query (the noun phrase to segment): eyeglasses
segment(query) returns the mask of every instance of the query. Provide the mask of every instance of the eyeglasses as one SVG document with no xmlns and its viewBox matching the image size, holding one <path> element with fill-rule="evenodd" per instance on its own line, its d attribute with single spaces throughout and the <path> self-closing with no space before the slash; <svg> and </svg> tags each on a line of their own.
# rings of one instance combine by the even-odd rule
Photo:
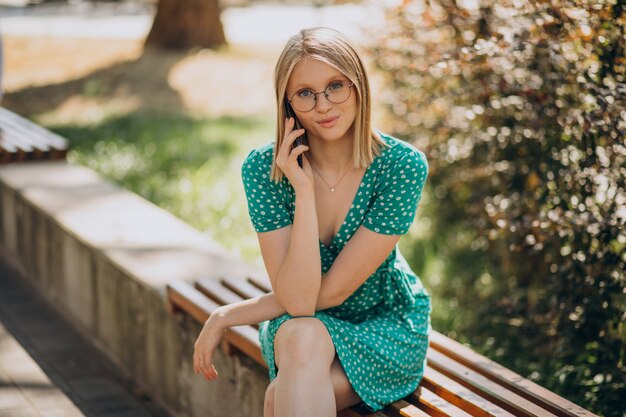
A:
<svg viewBox="0 0 626 417">
<path fill-rule="evenodd" d="M 307 112 L 312 110 L 315 108 L 317 101 L 317 95 L 324 93 L 327 100 L 335 104 L 340 104 L 347 101 L 351 93 L 351 87 L 355 84 L 342 81 L 335 81 L 328 85 L 324 91 L 318 92 L 314 92 L 308 89 L 301 90 L 296 93 L 288 100 L 296 111 Z"/>
</svg>

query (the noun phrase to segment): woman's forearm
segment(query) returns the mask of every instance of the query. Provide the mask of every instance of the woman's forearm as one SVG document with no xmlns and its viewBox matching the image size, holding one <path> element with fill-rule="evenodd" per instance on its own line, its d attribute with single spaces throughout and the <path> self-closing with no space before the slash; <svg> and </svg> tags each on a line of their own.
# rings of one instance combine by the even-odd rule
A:
<svg viewBox="0 0 626 417">
<path fill-rule="evenodd" d="M 287 312 L 277 300 L 274 292 L 270 292 L 264 295 L 220 307 L 214 314 L 224 328 L 242 325 L 247 325 L 256 324 L 266 320 L 270 320 L 286 313 Z M 316 307 L 316 311 L 324 310 L 336 306 L 335 302 L 327 293 L 327 285 L 322 285 Z"/>
<path fill-rule="evenodd" d="M 292 227 L 289 245 L 286 255 L 275 279 L 275 290 L 278 300 L 291 315 L 310 315 L 314 313 L 321 286 L 321 262 L 317 216 L 315 204 L 315 196 L 313 192 L 302 191 L 296 194 L 294 221 Z"/>
</svg>

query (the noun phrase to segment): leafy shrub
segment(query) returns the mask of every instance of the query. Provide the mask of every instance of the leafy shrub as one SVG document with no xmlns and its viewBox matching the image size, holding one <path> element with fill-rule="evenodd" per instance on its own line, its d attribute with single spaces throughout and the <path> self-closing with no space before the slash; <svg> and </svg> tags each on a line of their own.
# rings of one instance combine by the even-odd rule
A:
<svg viewBox="0 0 626 417">
<path fill-rule="evenodd" d="M 434 307 L 451 309 L 449 322 L 434 322 L 489 356 L 583 406 L 607 416 L 624 416 L 626 368 L 625 290 L 626 244 L 626 145 L 626 62 L 624 28 L 626 21 L 624 2 L 574 0 L 558 2 L 519 0 L 481 3 L 477 9 L 466 9 L 449 0 L 425 4 L 408 1 L 388 10 L 386 28 L 370 51 L 378 67 L 388 74 L 389 93 L 385 98 L 394 117 L 395 134 L 426 150 L 431 168 L 430 185 L 435 245 L 445 267 L 441 283 L 434 290 L 437 299 L 449 300 Z"/>
</svg>

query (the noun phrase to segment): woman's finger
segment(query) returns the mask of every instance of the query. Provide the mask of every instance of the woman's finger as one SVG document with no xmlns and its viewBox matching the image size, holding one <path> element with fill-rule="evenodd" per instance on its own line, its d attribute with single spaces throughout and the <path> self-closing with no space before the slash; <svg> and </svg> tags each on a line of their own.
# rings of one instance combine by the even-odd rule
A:
<svg viewBox="0 0 626 417">
<path fill-rule="evenodd" d="M 299 145 L 292 150 L 289 156 L 289 160 L 296 160 L 298 156 L 304 152 L 305 152 L 310 148 L 306 145 Z"/>
<path fill-rule="evenodd" d="M 281 151 L 282 150 L 284 150 L 284 152 L 288 153 L 296 139 L 304 135 L 305 131 L 305 129 L 298 129 L 292 131 L 284 137 L 282 147 Z"/>
<path fill-rule="evenodd" d="M 287 139 L 290 133 L 292 132 L 295 122 L 292 118 L 287 118 L 285 122 L 285 126 L 283 135 L 283 139 L 281 147 L 279 150 L 279 153 L 284 154 L 286 149 L 288 149 L 287 144 Z"/>
</svg>

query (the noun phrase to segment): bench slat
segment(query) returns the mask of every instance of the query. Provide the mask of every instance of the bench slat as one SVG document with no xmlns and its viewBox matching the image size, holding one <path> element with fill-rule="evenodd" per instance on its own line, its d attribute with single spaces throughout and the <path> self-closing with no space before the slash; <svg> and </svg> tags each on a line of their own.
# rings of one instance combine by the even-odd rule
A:
<svg viewBox="0 0 626 417">
<path fill-rule="evenodd" d="M 173 282 L 166 286 L 168 297 L 176 307 L 186 312 L 201 323 L 204 323 L 208 318 L 220 305 L 211 300 L 186 282 Z M 258 331 L 250 326 L 232 326 L 225 334 L 224 339 L 228 342 L 236 349 L 244 353 L 262 365 L 267 367 L 262 357 L 258 340 Z M 170 311 L 176 310 L 172 307 Z"/>
<path fill-rule="evenodd" d="M 427 412 L 421 409 L 405 400 L 398 400 L 386 407 L 390 408 L 402 416 L 409 417 L 429 417 L 432 415 L 436 415 L 444 417 L 449 417 L 449 414 L 435 414 Z M 458 416 L 461 417 L 467 417 L 465 416 Z"/>
<path fill-rule="evenodd" d="M 530 417 L 542 417 L 553 416 L 553 414 L 491 380 L 446 356 L 437 350 L 429 349 L 427 352 L 427 359 L 430 366 L 474 392 L 513 414 L 517 416 Z"/>
<path fill-rule="evenodd" d="M 17 153 L 21 153 L 26 154 L 30 152 L 34 151 L 33 147 L 25 141 L 21 141 L 19 137 L 14 130 L 4 125 L 0 125 L 0 143 L 5 150 Z"/>
<path fill-rule="evenodd" d="M 227 288 L 220 282 L 214 279 L 206 278 L 197 281 L 195 285 L 197 289 L 210 298 L 222 305 L 231 304 L 245 300 L 246 299 Z"/>
<path fill-rule="evenodd" d="M 247 279 L 250 284 L 256 287 L 262 291 L 266 293 L 268 293 L 272 291 L 271 281 L 270 283 L 269 277 L 265 276 L 252 276 Z"/>
<path fill-rule="evenodd" d="M 468 347 L 436 331 L 432 331 L 430 338 L 431 347 L 480 374 L 492 380 L 543 408 L 560 417 L 596 416 L 590 412 L 545 388 L 531 381 L 495 362 L 475 352 Z"/>
<path fill-rule="evenodd" d="M 28 148 L 31 152 L 34 148 L 43 151 L 48 151 L 52 148 L 43 137 L 32 136 L 32 133 L 28 132 L 21 124 L 15 122 L 12 116 L 4 117 L 0 116 L 1 125 L 5 131 L 10 132 L 13 141 L 23 144 L 24 148 Z M 32 123 L 27 121 L 24 123 Z"/>
<path fill-rule="evenodd" d="M 226 305 L 240 302 L 245 300 L 237 294 L 225 287 L 219 282 L 213 279 L 201 279 L 196 284 L 196 288 L 201 292 L 221 305 Z M 252 327 L 258 329 L 259 325 L 253 323 Z"/>
<path fill-rule="evenodd" d="M 222 278 L 221 281 L 223 285 L 240 296 L 245 299 L 254 298 L 265 295 L 267 293 L 250 284 L 247 280 L 243 280 L 234 278 Z"/>
<path fill-rule="evenodd" d="M 431 415 L 441 417 L 472 417 L 472 415 L 450 403 L 423 386 L 420 386 L 419 395 L 415 393 L 410 396 L 410 398 L 415 399 L 416 403 L 418 403 L 419 407 Z"/>
<path fill-rule="evenodd" d="M 9 162 L 16 162 L 32 160 L 53 159 L 61 159 L 66 157 L 68 147 L 67 140 L 56 134 L 6 109 L 0 107 L 0 162 L 4 163 Z"/>
<path fill-rule="evenodd" d="M 514 417 L 512 414 L 490 402 L 451 379 L 442 374 L 431 367 L 427 366 L 424 373 L 424 377 L 420 385 L 436 394 L 452 404 L 457 406 L 462 409 L 477 417 Z"/>
<path fill-rule="evenodd" d="M 0 107 L 0 120 L 16 129 L 21 133 L 33 137 L 40 138 L 42 142 L 47 144 L 51 148 L 62 150 L 67 149 L 68 145 L 68 141 L 59 135 L 44 128 L 19 115 L 4 108 Z"/>
</svg>

